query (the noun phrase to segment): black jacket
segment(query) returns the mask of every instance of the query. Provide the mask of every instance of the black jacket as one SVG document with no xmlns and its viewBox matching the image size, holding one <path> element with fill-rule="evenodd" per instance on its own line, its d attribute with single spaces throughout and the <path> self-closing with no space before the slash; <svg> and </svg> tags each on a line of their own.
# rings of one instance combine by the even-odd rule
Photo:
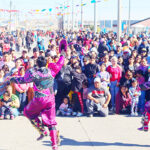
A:
<svg viewBox="0 0 150 150">
<path fill-rule="evenodd" d="M 97 72 L 99 72 L 99 69 L 97 64 L 90 64 L 90 63 L 86 65 L 84 69 L 84 72 L 87 78 L 91 78 L 95 75 L 96 75 Z"/>
<path fill-rule="evenodd" d="M 74 70 L 72 70 L 72 74 L 73 78 L 71 85 L 71 90 L 74 91 L 79 92 L 82 88 L 82 83 L 87 80 L 87 79 L 84 73 L 78 73 Z"/>
</svg>

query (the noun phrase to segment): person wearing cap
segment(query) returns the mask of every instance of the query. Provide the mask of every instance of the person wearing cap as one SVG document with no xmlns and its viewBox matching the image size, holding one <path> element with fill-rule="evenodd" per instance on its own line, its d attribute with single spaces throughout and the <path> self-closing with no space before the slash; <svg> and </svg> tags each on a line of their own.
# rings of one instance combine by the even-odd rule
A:
<svg viewBox="0 0 150 150">
<path fill-rule="evenodd" d="M 146 48 L 147 53 L 149 53 L 149 45 L 148 47 L 146 39 L 142 39 L 142 43 L 140 44 L 138 49 L 138 53 L 141 54 L 143 48 Z"/>
<path fill-rule="evenodd" d="M 142 48 L 141 53 L 142 58 L 145 57 L 147 57 L 147 52 L 146 48 Z"/>
<path fill-rule="evenodd" d="M 98 113 L 99 111 L 100 116 L 106 117 L 106 115 L 107 117 L 109 112 L 108 109 L 108 105 L 110 101 L 111 97 L 111 95 L 109 91 L 106 87 L 103 87 L 101 83 L 101 79 L 97 77 L 94 80 L 94 86 L 90 87 L 88 91 L 88 99 L 86 103 L 88 111 L 88 113 L 90 117 L 93 116 L 94 111 L 94 107 L 96 106 Z"/>
<path fill-rule="evenodd" d="M 122 49 L 122 44 L 120 43 L 119 42 L 116 46 L 116 54 L 115 55 L 117 58 L 121 56 L 122 58 L 123 54 Z"/>
<path fill-rule="evenodd" d="M 44 50 L 40 50 L 39 52 L 39 56 L 43 56 L 44 58 L 45 55 Z"/>
</svg>

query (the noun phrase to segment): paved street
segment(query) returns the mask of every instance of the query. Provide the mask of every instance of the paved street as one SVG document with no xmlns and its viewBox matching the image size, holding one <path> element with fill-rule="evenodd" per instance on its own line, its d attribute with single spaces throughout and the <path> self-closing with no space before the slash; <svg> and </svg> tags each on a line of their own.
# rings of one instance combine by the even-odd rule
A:
<svg viewBox="0 0 150 150">
<path fill-rule="evenodd" d="M 84 117 L 78 118 L 65 118 L 61 117 L 57 118 L 58 124 L 58 128 L 61 133 L 61 139 L 62 141 L 59 150 L 150 150 L 150 132 L 141 132 L 136 129 L 141 126 L 140 122 L 141 118 L 139 117 L 131 117 L 114 115 L 107 118 L 101 118 L 97 117 L 91 118 Z M 36 139 L 38 136 L 38 132 L 36 131 L 25 117 L 19 117 L 12 121 L 10 120 L 0 121 L 0 150 L 51 150 L 49 139 L 47 136 L 43 141 L 37 142 Z"/>
</svg>

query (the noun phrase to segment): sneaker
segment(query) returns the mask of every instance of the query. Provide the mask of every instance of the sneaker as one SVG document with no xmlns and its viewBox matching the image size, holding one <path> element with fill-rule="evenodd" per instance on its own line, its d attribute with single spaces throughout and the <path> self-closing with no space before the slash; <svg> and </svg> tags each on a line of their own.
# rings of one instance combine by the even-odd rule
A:
<svg viewBox="0 0 150 150">
<path fill-rule="evenodd" d="M 138 113 L 136 111 L 134 115 L 137 116 L 138 116 Z"/>
<path fill-rule="evenodd" d="M 79 117 L 83 116 L 83 113 L 79 112 L 77 113 L 77 117 Z"/>
<path fill-rule="evenodd" d="M 135 113 L 133 112 L 132 111 L 131 116 L 135 116 Z"/>
<path fill-rule="evenodd" d="M 60 114 L 60 110 L 57 110 L 56 115 L 59 116 Z"/>
<path fill-rule="evenodd" d="M 57 145 L 53 145 L 52 148 L 52 150 L 58 150 L 58 146 Z"/>
<path fill-rule="evenodd" d="M 4 118 L 4 116 L 2 114 L 0 117 L 0 120 L 3 120 Z"/>
<path fill-rule="evenodd" d="M 10 119 L 10 117 L 11 116 L 7 115 L 6 114 L 5 119 Z"/>
<path fill-rule="evenodd" d="M 75 116 L 77 115 L 77 112 L 73 112 L 72 115 Z"/>
<path fill-rule="evenodd" d="M 115 112 L 115 108 L 113 107 L 108 111 L 112 114 L 116 113 Z"/>
<path fill-rule="evenodd" d="M 41 136 L 37 138 L 37 142 L 38 141 L 42 140 L 45 136 L 49 136 L 48 135 L 47 131 L 44 131 L 43 134 L 39 135 Z"/>
<path fill-rule="evenodd" d="M 144 129 L 145 128 L 142 127 L 138 128 L 138 130 L 143 131 Z"/>
<path fill-rule="evenodd" d="M 70 116 L 72 114 L 68 112 L 67 114 L 66 112 L 66 116 Z"/>
<path fill-rule="evenodd" d="M 11 114 L 10 119 L 13 120 L 14 118 L 13 114 L 12 116 Z"/>
<path fill-rule="evenodd" d="M 93 116 L 93 114 L 87 114 L 89 115 L 87 116 L 92 118 Z"/>
<path fill-rule="evenodd" d="M 38 141 L 42 140 L 45 136 L 42 134 L 41 133 L 40 137 L 37 138 L 37 142 Z"/>
</svg>

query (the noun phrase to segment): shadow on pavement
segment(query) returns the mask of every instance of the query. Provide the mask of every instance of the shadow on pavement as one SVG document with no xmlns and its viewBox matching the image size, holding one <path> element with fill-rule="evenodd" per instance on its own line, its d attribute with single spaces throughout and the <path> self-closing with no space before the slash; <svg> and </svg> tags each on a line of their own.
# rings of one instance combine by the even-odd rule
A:
<svg viewBox="0 0 150 150">
<path fill-rule="evenodd" d="M 61 137 L 61 146 L 65 145 L 68 146 L 113 146 L 128 147 L 150 147 L 150 145 L 145 145 L 135 144 L 123 143 L 117 142 L 113 143 L 101 142 L 89 141 L 85 142 L 87 141 L 83 142 L 77 141 L 73 139 L 69 139 L 62 136 Z M 43 141 L 43 145 L 47 146 L 51 146 L 51 145 L 50 141 Z"/>
</svg>

